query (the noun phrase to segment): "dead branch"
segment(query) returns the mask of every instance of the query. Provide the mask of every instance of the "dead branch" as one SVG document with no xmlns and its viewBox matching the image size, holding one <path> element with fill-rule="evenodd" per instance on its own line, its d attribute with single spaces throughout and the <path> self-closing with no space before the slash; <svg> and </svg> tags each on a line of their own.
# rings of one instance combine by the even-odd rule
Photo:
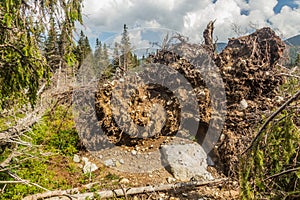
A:
<svg viewBox="0 0 300 200">
<path fill-rule="evenodd" d="M 213 42 L 213 38 L 214 24 L 216 20 L 212 21 L 210 21 L 207 26 L 203 33 L 204 42 L 205 46 L 207 46 L 211 52 L 214 52 L 215 50 L 215 46 Z"/>
<path fill-rule="evenodd" d="M 61 196 L 68 195 L 78 200 L 83 200 L 89 198 L 93 199 L 96 195 L 101 197 L 102 198 L 109 198 L 117 196 L 118 197 L 128 195 L 143 194 L 141 193 L 149 192 L 164 191 L 181 188 L 193 187 L 197 187 L 214 184 L 218 184 L 224 182 L 228 180 L 227 178 L 221 178 L 223 179 L 218 179 L 210 181 L 200 181 L 182 182 L 173 184 L 169 184 L 154 186 L 137 187 L 133 188 L 124 188 L 113 190 L 101 191 L 97 192 L 93 192 L 78 194 L 79 190 L 76 188 L 70 190 L 58 191 L 54 191 L 37 194 L 25 197 L 23 200 L 34 200 L 45 199 L 57 196 Z"/>
<path fill-rule="evenodd" d="M 0 181 L 0 184 L 16 184 L 23 183 L 23 181 Z"/>
<path fill-rule="evenodd" d="M 300 90 L 296 93 L 289 99 L 280 107 L 269 117 L 259 130 L 257 134 L 253 140 L 252 141 L 248 148 L 241 154 L 243 154 L 247 152 L 254 147 L 256 142 L 257 144 L 258 139 L 263 135 L 263 131 L 272 120 L 282 111 L 291 103 L 296 100 L 297 100 L 300 95 Z"/>
<path fill-rule="evenodd" d="M 0 162 L 0 169 L 3 169 L 7 167 L 8 165 L 9 167 L 9 164 L 13 158 L 20 155 L 20 153 L 15 152 L 11 153 L 1 164 Z"/>
<path fill-rule="evenodd" d="M 284 73 L 280 73 L 280 75 L 291 77 L 300 79 L 300 76 L 295 75 L 291 74 Z"/>
<path fill-rule="evenodd" d="M 14 181 L 0 181 L 0 184 L 24 184 L 37 187 L 43 190 L 48 191 L 49 191 L 49 190 L 35 183 L 33 183 L 27 180 L 25 180 L 19 177 L 19 176 L 12 172 L 8 170 L 5 172 L 10 176 L 16 180 Z M 0 168 L 1 170 L 1 166 Z"/>
<path fill-rule="evenodd" d="M 79 189 L 77 188 L 73 188 L 75 189 L 64 190 L 60 190 L 47 192 L 33 195 L 25 197 L 25 198 L 22 199 L 24 200 L 35 200 L 48 198 L 62 196 L 71 196 L 73 194 L 79 193 Z"/>
<path fill-rule="evenodd" d="M 20 133 L 27 132 L 33 124 L 35 124 L 42 116 L 44 112 L 42 112 L 46 109 L 39 109 L 32 111 L 33 112 L 27 114 L 25 118 L 20 119 L 15 125 L 5 130 L 0 132 L 0 141 L 4 141 L 5 142 L 13 139 L 19 136 Z"/>
<path fill-rule="evenodd" d="M 295 168 L 289 169 L 273 175 L 268 177 L 263 180 L 264 181 L 269 180 L 267 179 L 272 179 L 279 176 L 293 172 L 298 171 L 300 170 L 300 167 Z"/>
</svg>

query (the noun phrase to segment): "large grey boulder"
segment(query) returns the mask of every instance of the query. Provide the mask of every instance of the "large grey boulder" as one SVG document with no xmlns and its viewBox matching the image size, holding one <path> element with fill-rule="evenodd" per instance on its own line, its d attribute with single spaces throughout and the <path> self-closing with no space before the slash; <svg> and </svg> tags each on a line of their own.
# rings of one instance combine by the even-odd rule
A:
<svg viewBox="0 0 300 200">
<path fill-rule="evenodd" d="M 190 144 L 178 144 L 162 145 L 160 150 L 162 158 L 162 163 L 171 174 L 177 179 L 183 181 L 188 181 L 193 178 L 205 180 L 212 180 L 213 178 L 211 174 L 207 170 L 207 154 L 200 145 L 196 143 Z"/>
</svg>

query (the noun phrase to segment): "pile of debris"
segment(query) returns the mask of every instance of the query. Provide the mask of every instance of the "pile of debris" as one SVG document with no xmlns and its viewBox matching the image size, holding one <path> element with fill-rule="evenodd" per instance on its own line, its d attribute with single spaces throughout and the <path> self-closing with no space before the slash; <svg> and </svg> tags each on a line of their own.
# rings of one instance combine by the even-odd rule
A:
<svg viewBox="0 0 300 200">
<path fill-rule="evenodd" d="M 191 132 L 195 132 L 197 140 L 201 145 L 209 127 L 216 131 L 222 131 L 222 135 L 215 150 L 217 156 L 223 169 L 227 173 L 236 171 L 238 156 L 247 146 L 253 135 L 254 128 L 261 122 L 262 114 L 270 111 L 280 103 L 276 95 L 277 88 L 285 81 L 280 75 L 280 70 L 275 66 L 283 53 L 285 46 L 279 37 L 269 28 L 263 28 L 250 35 L 230 40 L 226 48 L 219 54 L 215 54 L 215 46 L 212 41 L 213 23 L 211 21 L 204 32 L 205 44 L 201 45 L 189 43 L 182 39 L 179 43 L 169 45 L 147 59 L 152 67 L 145 69 L 143 74 L 156 74 L 148 79 L 163 80 L 179 87 L 173 90 L 159 84 L 146 84 L 137 86 L 136 82 L 146 77 L 136 76 L 126 76 L 108 81 L 100 85 L 96 97 L 96 112 L 100 125 L 107 135 L 110 141 L 116 144 L 132 145 L 139 138 L 151 137 L 153 138 L 165 135 L 174 135 L 188 137 Z M 164 76 L 165 69 L 172 73 L 172 69 L 183 75 L 188 84 L 182 82 L 182 80 Z M 158 118 L 149 115 L 154 105 L 160 105 L 157 113 L 160 113 Z M 150 125 L 150 129 L 142 132 L 131 127 L 137 125 L 143 127 Z M 116 94 L 123 89 L 131 91 L 130 95 L 126 94 L 128 98 L 122 98 L 122 94 Z M 153 131 L 151 125 L 153 117 L 161 129 Z M 226 100 L 217 103 L 211 99 L 219 99 L 226 94 Z M 186 99 L 194 94 L 197 104 Z M 212 112 L 215 108 L 224 106 L 225 110 L 219 109 L 219 113 Z M 112 104 L 121 106 L 117 110 L 113 110 Z M 188 85 L 192 85 L 192 91 L 187 90 Z M 225 124 L 217 123 L 225 118 Z M 195 114 L 195 110 L 199 111 L 199 115 Z M 197 131 L 194 126 L 190 126 L 196 123 Z M 216 145 L 213 140 L 211 145 Z M 147 132 L 153 134 L 147 136 Z M 181 100 L 185 101 L 183 106 Z"/>
</svg>

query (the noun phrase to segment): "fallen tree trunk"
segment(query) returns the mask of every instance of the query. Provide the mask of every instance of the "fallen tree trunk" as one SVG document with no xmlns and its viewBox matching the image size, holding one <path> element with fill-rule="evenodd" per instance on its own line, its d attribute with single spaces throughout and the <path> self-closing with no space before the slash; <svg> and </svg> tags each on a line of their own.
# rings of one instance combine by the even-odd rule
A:
<svg viewBox="0 0 300 200">
<path fill-rule="evenodd" d="M 0 142 L 8 142 L 12 139 L 19 136 L 19 134 L 25 132 L 29 130 L 31 126 L 37 122 L 42 116 L 44 112 L 45 109 L 41 109 L 43 108 L 35 110 L 33 112 L 26 114 L 26 117 L 19 120 L 15 125 L 11 127 L 6 130 L 0 132 Z"/>
<path fill-rule="evenodd" d="M 108 198 L 125 196 L 130 195 L 140 194 L 148 192 L 152 192 L 172 190 L 173 189 L 193 187 L 198 187 L 207 185 L 216 184 L 224 182 L 228 180 L 227 178 L 221 178 L 223 179 L 218 179 L 210 181 L 199 181 L 183 182 L 171 184 L 167 184 L 154 186 L 150 186 L 130 188 L 123 188 L 114 190 L 110 190 L 95 192 L 91 192 L 79 194 L 73 194 L 78 192 L 79 190 L 75 188 L 75 189 L 60 191 L 54 191 L 37 194 L 25 197 L 23 200 L 30 200 L 49 199 L 53 197 L 64 196 L 65 196 L 70 199 L 72 199 L 83 200 L 88 198 L 91 199 L 97 196 L 103 198 Z"/>
</svg>

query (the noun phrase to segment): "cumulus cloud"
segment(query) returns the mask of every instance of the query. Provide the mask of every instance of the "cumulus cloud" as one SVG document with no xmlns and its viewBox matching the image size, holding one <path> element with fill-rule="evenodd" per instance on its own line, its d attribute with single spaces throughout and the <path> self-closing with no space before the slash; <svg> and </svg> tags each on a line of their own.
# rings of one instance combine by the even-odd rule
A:
<svg viewBox="0 0 300 200">
<path fill-rule="evenodd" d="M 287 6 L 283 6 L 285 7 L 282 7 L 281 12 L 276 15 L 275 15 L 270 18 L 270 22 L 271 22 L 273 27 L 275 27 L 277 31 L 281 34 L 282 34 L 282 37 L 286 38 L 299 34 L 300 29 L 300 25 L 299 21 L 300 17 L 300 10 L 298 9 L 293 9 Z"/>
<path fill-rule="evenodd" d="M 274 29 L 278 30 L 285 38 L 298 34 L 300 29 L 299 16 L 300 18 L 300 8 L 291 8 L 285 5 L 278 14 L 274 12 L 274 7 L 278 4 L 277 0 L 219 0 L 215 1 L 211 0 L 154 0 L 150 1 L 134 0 L 103 0 L 99 1 L 93 0 L 85 0 L 84 13 L 86 17 L 84 19 L 88 36 L 95 37 L 102 32 L 121 32 L 125 22 L 129 28 L 144 27 L 156 27 L 173 29 L 181 33 L 198 42 L 202 40 L 202 32 L 209 21 L 216 19 L 215 28 L 215 35 L 221 41 L 226 41 L 230 37 L 235 37 L 239 34 L 233 29 L 233 25 L 239 29 L 243 33 L 248 33 L 252 31 L 256 28 L 260 28 L 264 26 L 270 26 Z M 294 0 L 294 3 L 300 5 L 300 0 Z M 140 35 L 133 36 L 139 38 L 143 41 Z"/>
<path fill-rule="evenodd" d="M 152 45 L 149 44 L 149 40 L 144 40 L 142 37 L 142 32 L 144 32 L 140 29 L 135 29 L 131 31 L 129 31 L 128 35 L 130 39 L 130 42 L 133 48 L 136 49 L 144 48 L 148 48 Z M 116 43 L 121 43 L 121 41 L 122 35 L 118 35 L 115 37 L 110 41 L 106 41 L 106 42 L 113 43 L 118 42 Z"/>
</svg>

